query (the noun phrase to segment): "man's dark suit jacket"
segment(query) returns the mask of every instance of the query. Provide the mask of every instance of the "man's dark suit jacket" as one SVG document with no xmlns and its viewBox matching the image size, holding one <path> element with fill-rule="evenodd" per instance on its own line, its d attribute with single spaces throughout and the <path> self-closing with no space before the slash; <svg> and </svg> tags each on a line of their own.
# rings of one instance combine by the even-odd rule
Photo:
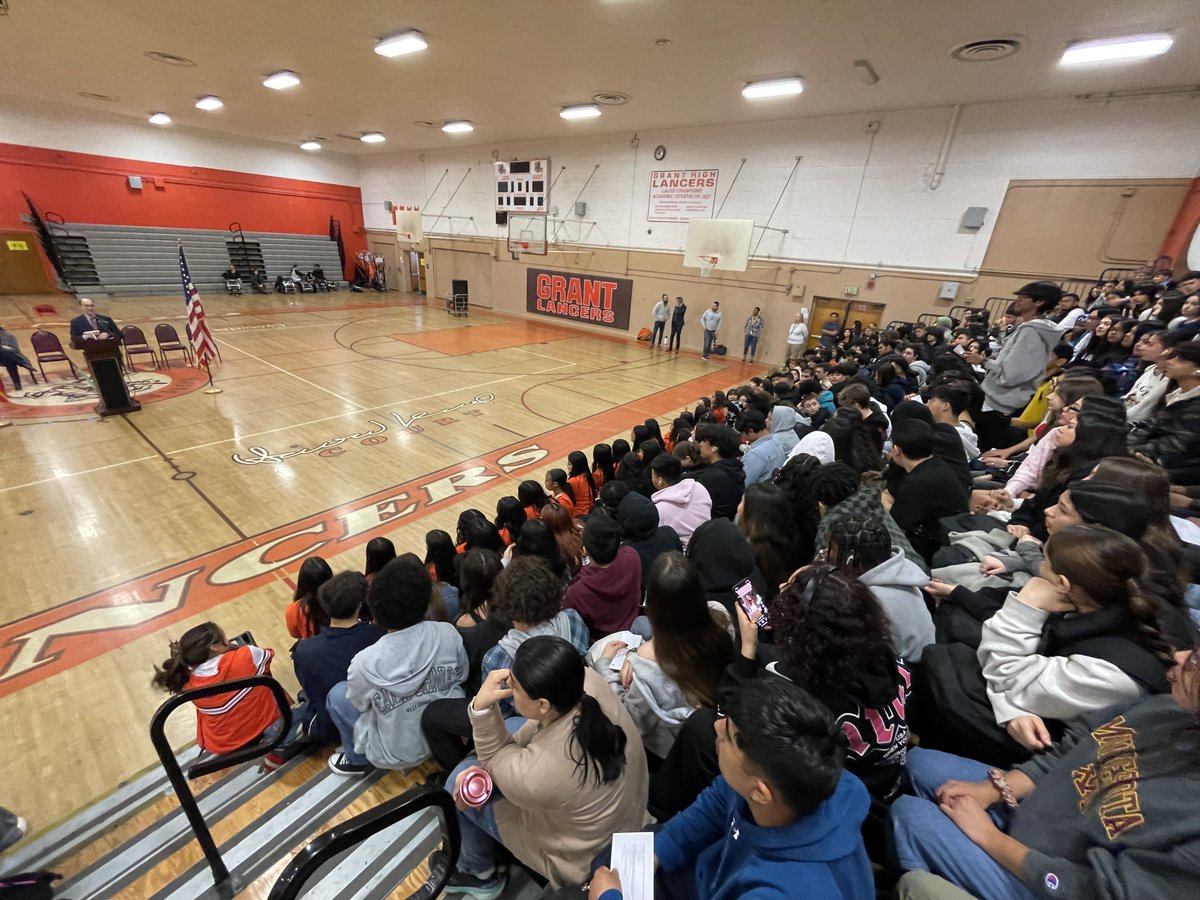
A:
<svg viewBox="0 0 1200 900">
<path fill-rule="evenodd" d="M 70 335 L 72 343 L 80 340 L 85 332 L 93 330 L 91 323 L 86 315 L 81 314 L 72 319 L 70 325 Z M 97 330 L 108 333 L 111 338 L 120 341 L 121 333 L 113 319 L 100 314 L 96 314 Z"/>
</svg>

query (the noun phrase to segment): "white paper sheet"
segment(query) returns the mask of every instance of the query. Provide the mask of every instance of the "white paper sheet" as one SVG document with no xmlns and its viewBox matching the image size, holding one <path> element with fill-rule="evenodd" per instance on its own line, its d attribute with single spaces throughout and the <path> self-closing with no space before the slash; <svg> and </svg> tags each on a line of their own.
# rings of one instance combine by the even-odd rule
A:
<svg viewBox="0 0 1200 900">
<path fill-rule="evenodd" d="M 618 870 L 622 886 L 622 895 L 625 900 L 654 900 L 654 851 L 653 834 L 646 832 L 618 833 L 613 835 L 611 858 L 611 868 Z"/>
</svg>

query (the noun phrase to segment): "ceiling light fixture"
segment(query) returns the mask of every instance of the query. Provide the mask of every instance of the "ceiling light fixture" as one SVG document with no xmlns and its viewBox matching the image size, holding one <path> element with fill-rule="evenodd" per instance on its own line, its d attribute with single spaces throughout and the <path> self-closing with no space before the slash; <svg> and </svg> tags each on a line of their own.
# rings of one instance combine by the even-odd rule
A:
<svg viewBox="0 0 1200 900">
<path fill-rule="evenodd" d="M 857 60 L 852 63 L 853 67 L 860 80 L 867 86 L 872 86 L 878 83 L 879 79 L 878 75 L 868 61 L 864 60 Z"/>
<path fill-rule="evenodd" d="M 166 126 L 172 124 L 172 118 L 167 114 L 163 112 L 156 112 L 151 114 L 148 119 L 149 123 L 158 126 Z"/>
<path fill-rule="evenodd" d="M 366 132 L 360 136 L 359 140 L 365 143 L 383 143 L 387 138 L 382 133 L 376 132 Z"/>
<path fill-rule="evenodd" d="M 560 110 L 559 114 L 561 118 L 570 120 L 581 119 L 585 119 L 599 117 L 602 113 L 598 105 L 594 104 L 584 104 L 572 106 L 564 107 Z"/>
<path fill-rule="evenodd" d="M 213 111 L 223 107 L 223 102 L 217 96 L 208 95 L 198 99 L 195 104 L 196 108 L 206 111 Z"/>
<path fill-rule="evenodd" d="M 450 134 L 474 132 L 474 126 L 471 122 L 463 120 L 453 120 L 445 122 L 442 126 L 442 131 Z"/>
<path fill-rule="evenodd" d="M 312 140 L 307 140 L 299 144 L 300 149 L 308 151 L 317 151 L 322 149 L 322 145 L 318 141 Z"/>
<path fill-rule="evenodd" d="M 288 70 L 284 70 L 269 75 L 262 83 L 265 87 L 276 90 L 283 90 L 296 86 L 300 84 L 300 78 L 293 72 Z"/>
<path fill-rule="evenodd" d="M 747 99 L 762 99 L 796 95 L 802 93 L 803 86 L 799 77 L 791 77 L 766 81 L 747 83 L 742 90 L 742 96 Z"/>
<path fill-rule="evenodd" d="M 1165 54 L 1173 44 L 1173 38 L 1166 34 L 1147 34 L 1081 42 L 1070 45 L 1060 59 L 1060 65 L 1074 65 L 1146 58 Z"/>
<path fill-rule="evenodd" d="M 379 40 L 373 49 L 375 53 L 388 58 L 392 58 L 425 50 L 428 45 L 424 37 L 419 31 L 409 30 L 396 35 Z"/>
</svg>

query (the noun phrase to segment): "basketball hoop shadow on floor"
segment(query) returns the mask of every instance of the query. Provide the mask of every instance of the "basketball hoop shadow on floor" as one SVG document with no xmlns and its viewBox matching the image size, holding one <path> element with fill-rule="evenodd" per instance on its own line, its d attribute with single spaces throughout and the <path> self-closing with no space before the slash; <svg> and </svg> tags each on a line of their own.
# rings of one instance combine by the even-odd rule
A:
<svg viewBox="0 0 1200 900">
<path fill-rule="evenodd" d="M 92 416 L 99 397 L 89 377 L 52 376 L 48 382 L 32 385 L 20 392 L 10 393 L 0 401 L 1 417 L 14 420 L 82 415 Z M 144 404 L 170 399 L 206 387 L 207 377 L 203 370 L 188 367 L 163 370 L 142 370 L 126 373 L 126 382 L 130 394 Z"/>
</svg>

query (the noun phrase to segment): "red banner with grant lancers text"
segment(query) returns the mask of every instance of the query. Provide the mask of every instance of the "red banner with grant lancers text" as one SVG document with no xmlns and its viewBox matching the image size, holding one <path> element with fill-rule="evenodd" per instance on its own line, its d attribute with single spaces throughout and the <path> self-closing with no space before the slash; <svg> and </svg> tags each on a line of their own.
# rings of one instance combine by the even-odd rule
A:
<svg viewBox="0 0 1200 900">
<path fill-rule="evenodd" d="M 633 280 L 608 276 L 544 270 L 531 268 L 527 269 L 527 311 L 556 318 L 593 324 L 625 330 L 629 325 L 633 288 Z"/>
</svg>

